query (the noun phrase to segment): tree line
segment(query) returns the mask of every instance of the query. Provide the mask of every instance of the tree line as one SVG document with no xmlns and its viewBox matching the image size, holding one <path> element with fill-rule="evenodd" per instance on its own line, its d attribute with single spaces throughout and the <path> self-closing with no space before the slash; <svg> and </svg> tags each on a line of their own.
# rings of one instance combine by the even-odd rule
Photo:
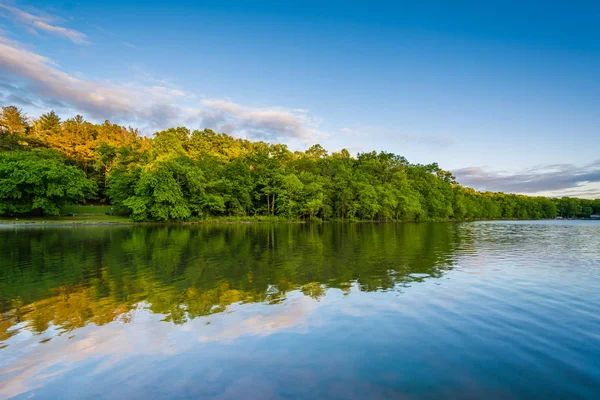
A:
<svg viewBox="0 0 600 400">
<path fill-rule="evenodd" d="M 76 202 L 94 201 L 113 205 L 138 221 L 198 220 L 217 217 L 244 217 L 267 216 L 284 219 L 325 220 L 418 221 L 476 219 L 505 219 L 578 218 L 600 213 L 600 201 L 565 197 L 560 199 L 491 192 L 481 192 L 460 185 L 451 174 L 435 164 L 411 164 L 404 157 L 388 152 L 363 152 L 354 157 L 346 150 L 330 153 L 317 143 L 305 151 L 290 151 L 286 145 L 246 140 L 208 129 L 191 131 L 183 126 L 156 132 L 152 138 L 142 136 L 138 130 L 109 123 L 93 124 L 79 115 L 63 121 L 53 110 L 32 121 L 16 106 L 5 106 L 0 113 L 0 215 L 15 215 L 39 212 L 48 215 L 58 215 L 62 206 Z"/>
</svg>

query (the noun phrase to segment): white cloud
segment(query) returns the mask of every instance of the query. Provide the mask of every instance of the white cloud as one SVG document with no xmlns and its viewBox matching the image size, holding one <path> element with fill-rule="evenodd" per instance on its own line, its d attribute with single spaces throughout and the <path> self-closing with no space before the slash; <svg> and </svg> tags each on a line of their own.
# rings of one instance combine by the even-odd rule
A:
<svg viewBox="0 0 600 400">
<path fill-rule="evenodd" d="M 122 362 L 138 357 L 162 359 L 184 353 L 209 343 L 230 343 L 243 336 L 269 336 L 282 331 L 305 332 L 312 316 L 322 304 L 295 291 L 288 293 L 289 298 L 275 306 L 256 303 L 230 306 L 228 312 L 190 320 L 181 325 L 164 322 L 164 315 L 150 313 L 147 304 L 141 303 L 130 314 L 129 323 L 122 323 L 117 320 L 102 326 L 88 325 L 73 332 L 71 338 L 66 335 L 58 336 L 48 331 L 44 335 L 52 338 L 48 345 L 40 344 L 40 336 L 35 336 L 24 330 L 12 337 L 9 345 L 18 340 L 23 351 L 7 354 L 0 365 L 0 377 L 5 378 L 0 387 L 0 398 L 9 398 L 33 391 L 47 384 L 47 379 L 52 376 L 76 374 L 79 367 L 91 361 L 95 364 L 94 374 L 117 366 Z"/>
<path fill-rule="evenodd" d="M 86 35 L 80 32 L 74 30 L 48 24 L 42 21 L 36 21 L 34 24 L 35 27 L 44 31 L 68 38 L 73 42 L 79 44 L 90 44 L 86 39 Z"/>
<path fill-rule="evenodd" d="M 0 10 L 4 10 L 10 14 L 13 19 L 29 28 L 30 32 L 35 33 L 41 31 L 66 38 L 77 44 L 90 44 L 85 34 L 75 30 L 62 27 L 57 25 L 58 18 L 52 16 L 42 15 L 35 15 L 17 8 L 4 4 L 0 4 Z"/>
<path fill-rule="evenodd" d="M 295 140 L 306 142 L 326 137 L 319 129 L 319 121 L 302 109 L 286 109 L 278 107 L 253 108 L 240 105 L 227 100 L 209 99 L 197 104 L 194 95 L 178 88 L 164 80 L 143 78 L 142 82 L 120 84 L 113 82 L 91 80 L 65 73 L 53 60 L 23 48 L 16 42 L 0 37 L 0 70 L 4 83 L 0 87 L 5 96 L 12 95 L 36 104 L 38 108 L 56 108 L 57 104 L 93 119 L 109 119 L 114 122 L 135 125 L 143 129 L 161 129 L 186 123 L 211 128 L 219 131 L 252 139 L 269 140 Z"/>
<path fill-rule="evenodd" d="M 327 138 L 327 134 L 319 130 L 319 121 L 315 118 L 310 116 L 307 110 L 299 109 L 287 109 L 276 107 L 253 108 L 240 105 L 227 100 L 217 99 L 207 99 L 202 102 L 204 108 L 199 114 L 205 126 L 218 130 L 228 130 L 229 133 L 247 137 L 251 139 L 266 140 L 275 140 L 286 139 L 299 140 L 305 142 Z"/>
<path fill-rule="evenodd" d="M 565 195 L 579 197 L 597 197 L 600 192 L 600 160 L 590 164 L 581 166 L 569 164 L 545 165 L 514 173 L 505 173 L 477 167 L 464 168 L 453 171 L 457 181 L 464 185 L 480 190 L 511 192 L 549 196 L 561 196 Z"/>
<path fill-rule="evenodd" d="M 18 88 L 20 92 L 36 96 L 42 104 L 62 103 L 78 112 L 82 112 L 94 118 L 108 118 L 116 120 L 150 124 L 154 129 L 176 123 L 179 116 L 186 113 L 194 113 L 181 106 L 172 104 L 172 101 L 186 96 L 184 92 L 180 90 L 157 85 L 146 87 L 137 86 L 133 84 L 120 85 L 104 82 L 97 82 L 74 77 L 60 70 L 58 65 L 48 58 L 18 47 L 16 43 L 0 37 L 0 71 L 11 75 L 11 85 Z"/>
</svg>

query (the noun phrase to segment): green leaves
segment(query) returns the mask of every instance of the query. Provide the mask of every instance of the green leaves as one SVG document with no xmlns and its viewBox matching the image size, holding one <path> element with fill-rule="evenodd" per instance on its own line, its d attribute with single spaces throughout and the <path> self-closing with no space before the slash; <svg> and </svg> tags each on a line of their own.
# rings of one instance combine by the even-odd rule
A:
<svg viewBox="0 0 600 400">
<path fill-rule="evenodd" d="M 57 215 L 62 206 L 76 201 L 82 201 L 94 195 L 97 189 L 94 183 L 85 177 L 82 171 L 75 167 L 65 165 L 64 161 L 58 152 L 51 150 L 35 150 L 28 152 L 15 151 L 0 153 L 0 214 L 11 213 L 21 214 L 38 210 L 48 215 Z"/>
<path fill-rule="evenodd" d="M 115 204 L 123 206 L 130 210 L 133 218 L 140 221 L 149 220 L 161 221 L 174 220 L 183 220 L 193 217 L 204 217 L 210 215 L 216 215 L 225 211 L 226 207 L 224 195 L 215 191 L 216 181 L 207 183 L 200 164 L 193 161 L 185 155 L 173 155 L 166 158 L 162 158 L 136 171 L 136 178 L 131 180 L 131 175 L 125 170 L 118 170 L 111 178 L 111 188 L 109 192 L 113 198 Z M 122 191 L 129 193 L 128 197 L 122 196 Z"/>
</svg>

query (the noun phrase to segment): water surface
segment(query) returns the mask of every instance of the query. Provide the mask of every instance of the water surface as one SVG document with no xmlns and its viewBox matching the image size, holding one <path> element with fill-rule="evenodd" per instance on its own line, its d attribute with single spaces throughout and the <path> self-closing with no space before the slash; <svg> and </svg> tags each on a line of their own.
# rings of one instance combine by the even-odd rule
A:
<svg viewBox="0 0 600 400">
<path fill-rule="evenodd" d="M 8 227 L 0 228 L 0 398 L 120 398 L 230 399 L 501 398 L 597 398 L 600 388 L 600 223 L 591 221 L 542 221 L 409 224 L 356 224 L 184 226 Z"/>
</svg>

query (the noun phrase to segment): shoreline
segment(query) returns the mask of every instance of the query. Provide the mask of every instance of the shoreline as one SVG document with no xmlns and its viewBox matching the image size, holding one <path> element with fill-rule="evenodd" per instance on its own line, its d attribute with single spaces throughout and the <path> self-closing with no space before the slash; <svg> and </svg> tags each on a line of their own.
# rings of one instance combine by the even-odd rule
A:
<svg viewBox="0 0 600 400">
<path fill-rule="evenodd" d="M 540 219 L 536 220 L 532 219 L 523 220 L 515 219 L 471 219 L 432 221 L 421 221 L 417 222 L 411 221 L 354 221 L 350 220 L 342 221 L 317 221 L 295 220 L 287 220 L 267 217 L 263 218 L 232 220 L 227 218 L 197 221 L 134 221 L 126 217 L 102 216 L 95 217 L 85 216 L 80 218 L 76 217 L 52 217 L 8 219 L 10 218 L 0 218 L 0 228 L 15 227 L 67 226 L 104 226 L 131 225 L 144 226 L 159 225 L 163 226 L 174 225 L 222 225 L 245 224 L 285 224 L 338 223 L 376 223 L 380 224 L 393 223 L 409 223 L 456 222 L 499 221 L 552 221 L 556 219 Z M 589 219 L 591 222 L 595 219 Z"/>
</svg>

